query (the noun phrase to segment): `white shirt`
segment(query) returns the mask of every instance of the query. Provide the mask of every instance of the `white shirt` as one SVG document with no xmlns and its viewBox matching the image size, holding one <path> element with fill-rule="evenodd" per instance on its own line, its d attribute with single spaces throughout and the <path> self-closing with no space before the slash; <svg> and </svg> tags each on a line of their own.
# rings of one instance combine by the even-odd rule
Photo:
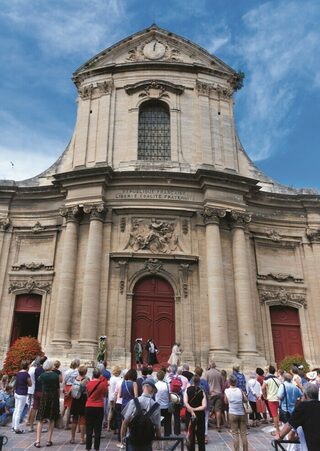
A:
<svg viewBox="0 0 320 451">
<path fill-rule="evenodd" d="M 236 387 L 230 387 L 225 390 L 225 394 L 228 400 L 229 404 L 229 414 L 238 415 L 244 415 L 245 413 L 243 405 L 243 397 L 242 393 L 240 389 Z"/>
<path fill-rule="evenodd" d="M 29 368 L 28 372 L 30 376 L 32 382 L 32 386 L 28 387 L 28 393 L 29 395 L 33 395 L 35 390 L 35 372 L 36 368 L 37 367 L 33 366 Z"/>
<path fill-rule="evenodd" d="M 261 397 L 262 393 L 262 391 L 260 383 L 254 378 L 250 378 L 247 384 L 248 397 L 249 401 L 255 402 L 257 398 Z"/>
<path fill-rule="evenodd" d="M 121 387 L 123 379 L 124 378 L 120 377 L 116 384 L 114 394 L 114 398 L 116 402 L 116 404 L 122 404 L 122 397 L 120 397 L 121 395 Z M 119 397 L 118 395 L 119 393 Z"/>
<path fill-rule="evenodd" d="M 109 382 L 109 388 L 108 392 L 109 396 L 109 401 L 115 401 L 115 392 L 117 383 L 121 380 L 122 380 L 121 376 L 116 376 L 112 375 Z"/>
<path fill-rule="evenodd" d="M 169 386 L 166 382 L 162 381 L 159 381 L 155 383 L 157 390 L 158 390 L 155 396 L 155 400 L 159 403 L 161 409 L 165 409 L 168 408 L 169 402 Z"/>
</svg>

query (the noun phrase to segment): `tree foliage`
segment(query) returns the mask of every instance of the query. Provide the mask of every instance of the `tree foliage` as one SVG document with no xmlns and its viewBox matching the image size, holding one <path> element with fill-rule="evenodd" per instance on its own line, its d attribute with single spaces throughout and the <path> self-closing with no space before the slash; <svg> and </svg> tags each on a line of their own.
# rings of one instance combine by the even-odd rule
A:
<svg viewBox="0 0 320 451">
<path fill-rule="evenodd" d="M 303 371 L 308 373 L 309 369 L 309 365 L 302 355 L 296 354 L 292 355 L 290 355 L 285 357 L 280 363 L 279 368 L 287 372 L 291 370 L 293 366 L 298 365 L 296 366 L 303 365 Z"/>
</svg>

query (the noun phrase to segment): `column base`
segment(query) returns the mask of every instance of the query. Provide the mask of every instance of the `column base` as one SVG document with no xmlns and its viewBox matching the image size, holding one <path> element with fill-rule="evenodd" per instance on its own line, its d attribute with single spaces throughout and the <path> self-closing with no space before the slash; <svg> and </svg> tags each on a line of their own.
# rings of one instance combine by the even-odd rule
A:
<svg viewBox="0 0 320 451">
<path fill-rule="evenodd" d="M 210 366 L 210 362 L 215 362 L 216 365 L 218 369 L 223 369 L 230 370 L 230 368 L 234 365 L 239 363 L 239 360 L 235 355 L 231 354 L 230 350 L 214 350 L 210 349 L 208 355 L 208 362 Z"/>
<path fill-rule="evenodd" d="M 241 366 L 242 371 L 246 373 L 254 371 L 258 367 L 264 368 L 267 364 L 267 362 L 265 358 L 260 355 L 256 352 L 242 352 L 238 354 L 239 361 L 239 365 Z"/>
<path fill-rule="evenodd" d="M 181 364 L 187 364 L 191 366 L 194 366 L 195 364 L 195 360 L 194 353 L 191 351 L 183 351 L 181 355 L 180 360 Z"/>
<path fill-rule="evenodd" d="M 115 347 L 111 350 L 110 355 L 110 357 L 108 357 L 108 364 L 110 367 L 115 365 L 119 365 L 122 368 L 130 368 L 131 366 L 131 352 L 127 351 L 126 351 L 124 347 Z"/>
</svg>

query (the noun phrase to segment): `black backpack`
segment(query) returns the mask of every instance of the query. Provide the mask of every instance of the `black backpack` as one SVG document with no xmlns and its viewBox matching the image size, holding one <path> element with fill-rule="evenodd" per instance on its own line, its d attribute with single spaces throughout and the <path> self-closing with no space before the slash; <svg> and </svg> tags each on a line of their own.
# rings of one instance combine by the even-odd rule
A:
<svg viewBox="0 0 320 451">
<path fill-rule="evenodd" d="M 135 445 L 146 445 L 150 443 L 154 440 L 155 436 L 155 427 L 151 419 L 152 415 L 160 405 L 158 403 L 154 403 L 151 408 L 147 411 L 141 408 L 140 401 L 136 398 L 134 398 L 134 401 L 136 409 L 136 413 L 134 417 L 129 424 L 130 437 L 130 441 Z"/>
</svg>

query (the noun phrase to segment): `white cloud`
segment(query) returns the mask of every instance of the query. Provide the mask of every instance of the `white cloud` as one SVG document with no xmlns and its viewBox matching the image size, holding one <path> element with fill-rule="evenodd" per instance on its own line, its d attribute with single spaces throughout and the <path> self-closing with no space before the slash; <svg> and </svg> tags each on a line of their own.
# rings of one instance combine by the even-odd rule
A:
<svg viewBox="0 0 320 451">
<path fill-rule="evenodd" d="M 53 3 L 49 1 L 35 0 L 26 2 L 25 0 L 7 0 L 2 5 L 1 14 L 19 31 L 25 32 L 36 39 L 37 44 L 46 54 L 61 55 L 94 52 L 111 43 L 123 29 L 119 25 L 123 25 L 126 14 L 124 8 L 124 0 L 92 0 L 88 2 L 84 0 L 66 0 Z"/>
<path fill-rule="evenodd" d="M 250 11 L 243 17 L 245 32 L 238 41 L 236 51 L 247 67 L 247 77 L 244 90 L 239 95 L 243 110 L 241 112 L 243 118 L 240 122 L 240 137 L 251 156 L 256 160 L 268 158 L 272 153 L 278 150 L 277 146 L 288 131 L 299 111 L 292 108 L 299 94 L 299 90 L 318 89 L 320 84 L 320 61 L 319 57 L 320 39 L 320 2 L 303 1 L 303 8 L 300 0 L 283 0 L 279 2 L 268 2 Z"/>
<path fill-rule="evenodd" d="M 0 111 L 0 134 L 1 138 L 0 155 L 0 179 L 6 179 L 23 180 L 39 174 L 48 168 L 57 159 L 57 155 L 61 154 L 67 143 L 41 133 L 41 131 L 36 131 L 28 127 L 16 119 L 10 114 Z"/>
</svg>

